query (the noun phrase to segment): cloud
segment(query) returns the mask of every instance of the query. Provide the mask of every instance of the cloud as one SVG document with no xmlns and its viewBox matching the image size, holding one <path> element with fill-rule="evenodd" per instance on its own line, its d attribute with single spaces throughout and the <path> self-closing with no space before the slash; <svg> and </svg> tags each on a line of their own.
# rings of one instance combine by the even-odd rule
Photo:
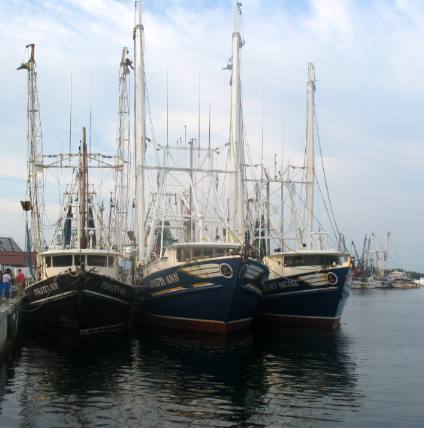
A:
<svg viewBox="0 0 424 428">
<path fill-rule="evenodd" d="M 411 246 L 410 236 L 417 242 L 423 241 L 424 235 L 418 213 L 424 208 L 421 202 L 422 112 L 424 58 L 421 53 L 424 42 L 424 7 L 422 2 L 402 0 L 364 2 L 319 0 L 274 2 L 270 1 L 246 0 L 243 5 L 245 47 L 242 51 L 242 72 L 245 121 L 253 158 L 259 158 L 263 128 L 266 161 L 272 166 L 275 152 L 280 154 L 283 140 L 286 159 L 302 162 L 305 137 L 306 63 L 313 60 L 317 74 L 317 110 L 321 143 L 326 161 L 329 184 L 339 224 L 349 237 L 360 243 L 365 232 L 393 230 L 393 240 L 407 267 L 424 270 L 418 246 Z M 24 45 L 31 42 L 37 43 L 38 77 L 42 121 L 46 152 L 58 152 L 69 145 L 70 74 L 73 80 L 73 148 L 79 144 L 82 126 L 88 126 L 90 103 L 93 117 L 93 145 L 104 151 L 113 151 L 117 114 L 118 70 L 121 47 L 132 47 L 133 1 L 111 0 L 39 0 L 33 1 L 16 0 L 0 2 L 0 37 L 7 47 L 0 50 L 0 141 L 2 152 L 7 154 L 6 165 L 0 172 L 2 186 L 24 192 L 25 178 L 25 75 L 14 70 L 23 58 Z M 198 83 L 200 74 L 201 141 L 207 142 L 209 97 L 212 105 L 212 141 L 220 146 L 228 140 L 230 102 L 229 73 L 222 70 L 231 54 L 231 41 L 233 4 L 230 0 L 213 1 L 161 0 L 153 2 L 145 0 L 144 11 L 146 72 L 154 129 L 147 130 L 161 142 L 166 140 L 166 91 L 168 74 L 169 102 L 169 137 L 172 142 L 182 136 L 185 124 L 190 137 L 197 136 Z M 23 219 L 12 215 L 12 204 L 0 212 L 0 219 L 19 228 Z M 16 183 L 20 176 L 23 184 Z"/>
</svg>

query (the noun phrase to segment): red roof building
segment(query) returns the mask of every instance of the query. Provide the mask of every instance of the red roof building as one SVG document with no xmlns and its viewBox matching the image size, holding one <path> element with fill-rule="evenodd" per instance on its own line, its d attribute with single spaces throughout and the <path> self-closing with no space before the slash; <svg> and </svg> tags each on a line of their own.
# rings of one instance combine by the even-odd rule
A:
<svg viewBox="0 0 424 428">
<path fill-rule="evenodd" d="M 21 267 L 28 267 L 28 254 L 20 248 L 16 242 L 12 238 L 6 237 L 0 237 L 0 266 Z M 35 266 L 36 262 L 35 253 L 32 253 L 32 265 Z"/>
</svg>

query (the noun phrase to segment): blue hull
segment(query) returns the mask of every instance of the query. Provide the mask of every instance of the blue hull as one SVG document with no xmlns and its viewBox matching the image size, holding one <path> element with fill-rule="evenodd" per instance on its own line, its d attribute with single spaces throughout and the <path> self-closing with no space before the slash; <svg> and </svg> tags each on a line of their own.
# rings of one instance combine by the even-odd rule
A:
<svg viewBox="0 0 424 428">
<path fill-rule="evenodd" d="M 264 283 L 268 273 L 266 266 L 252 259 L 245 260 L 238 256 L 209 259 L 176 266 L 158 271 L 144 278 L 142 283 L 136 287 L 136 321 L 138 325 L 153 324 L 168 327 L 207 332 L 224 333 L 241 330 L 250 326 L 257 308 L 260 296 L 260 285 Z"/>
<path fill-rule="evenodd" d="M 326 328 L 334 328 L 339 325 L 345 304 L 348 298 L 351 285 L 351 268 L 343 267 L 327 269 L 322 269 L 306 274 L 300 274 L 287 278 L 281 277 L 267 281 L 262 289 L 262 295 L 258 309 L 257 316 L 258 320 L 282 324 L 288 326 Z"/>
</svg>

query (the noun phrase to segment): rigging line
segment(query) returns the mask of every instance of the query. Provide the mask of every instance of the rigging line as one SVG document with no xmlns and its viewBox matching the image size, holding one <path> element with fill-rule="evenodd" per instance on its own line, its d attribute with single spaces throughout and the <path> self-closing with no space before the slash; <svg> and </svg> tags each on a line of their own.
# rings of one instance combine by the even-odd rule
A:
<svg viewBox="0 0 424 428">
<path fill-rule="evenodd" d="M 337 236 L 332 223 L 331 224 L 331 219 L 329 215 L 327 206 L 325 205 L 325 201 L 323 200 L 324 205 L 325 208 L 328 216 L 333 233 L 335 237 Z M 317 215 L 313 215 L 313 219 L 315 220 L 319 227 L 322 227 L 325 232 L 326 228 L 324 226 L 316 216 Z M 317 182 L 317 185 L 322 198 L 323 199 L 323 197 L 322 190 L 319 184 L 319 182 Z M 306 212 L 306 207 L 304 203 L 302 202 L 299 203 L 302 204 Z M 332 242 L 335 244 L 338 242 L 334 241 Z"/>
<path fill-rule="evenodd" d="M 322 190 L 322 189 L 318 180 L 316 180 L 317 186 L 320 194 L 322 198 L 323 204 L 329 220 L 329 223 L 330 225 L 335 238 L 337 241 L 337 237 L 341 235 L 339 233 L 338 235 L 338 230 L 336 225 L 334 225 L 332 220 L 326 203 L 324 197 Z M 318 222 L 319 225 L 322 226 L 324 226 L 323 225 Z"/>
<path fill-rule="evenodd" d="M 327 213 L 330 223 L 330 225 L 333 231 L 335 238 L 337 235 L 331 222 L 331 218 L 329 215 L 327 206 L 325 204 L 325 200 L 324 200 L 321 188 L 319 184 L 319 182 L 317 182 L 318 188 L 320 193 L 323 200 L 324 206 L 326 209 Z M 293 187 L 292 192 L 298 197 L 297 202 L 306 212 L 306 206 L 304 201 L 303 198 L 300 198 L 300 194 L 296 191 L 295 187 Z M 313 215 L 313 219 L 317 222 L 318 226 L 322 227 L 325 230 L 324 226 L 315 215 Z M 332 243 L 336 244 L 336 241 Z M 304 224 L 301 225 L 304 226 Z"/>
<path fill-rule="evenodd" d="M 332 203 L 330 196 L 329 190 L 324 164 L 322 152 L 322 148 L 321 146 L 319 133 L 318 120 L 316 112 L 314 106 L 314 114 L 316 119 L 315 122 L 318 143 L 320 154 L 321 162 L 321 166 L 323 171 L 323 175 L 326 189 L 327 196 L 329 203 L 331 212 L 336 229 L 338 234 L 337 236 L 340 236 L 340 231 L 339 229 L 336 221 Z"/>
</svg>

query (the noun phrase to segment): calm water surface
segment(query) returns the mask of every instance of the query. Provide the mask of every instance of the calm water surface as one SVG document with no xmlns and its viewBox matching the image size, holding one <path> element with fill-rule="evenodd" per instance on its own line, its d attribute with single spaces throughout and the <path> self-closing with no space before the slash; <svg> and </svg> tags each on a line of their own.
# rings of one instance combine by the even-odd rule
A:
<svg viewBox="0 0 424 428">
<path fill-rule="evenodd" d="M 104 336 L 100 338 L 24 338 L 0 369 L 0 427 L 80 427 L 103 426 L 108 427 L 229 426 L 299 426 L 424 427 L 424 289 L 354 291 L 346 308 L 341 328 L 335 332 L 271 329 L 265 333 L 257 331 L 228 339 L 163 332 L 145 332 L 132 336 Z"/>
</svg>

